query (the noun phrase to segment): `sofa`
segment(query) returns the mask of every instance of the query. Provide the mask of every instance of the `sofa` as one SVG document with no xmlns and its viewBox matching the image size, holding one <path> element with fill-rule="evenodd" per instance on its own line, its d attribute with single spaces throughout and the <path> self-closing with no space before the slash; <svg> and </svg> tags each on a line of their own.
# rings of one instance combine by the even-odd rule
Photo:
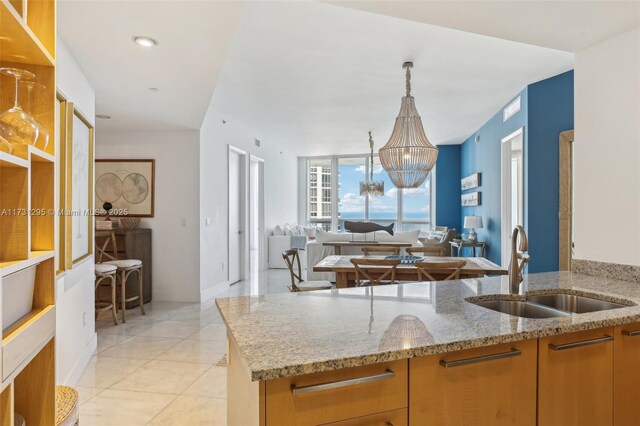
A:
<svg viewBox="0 0 640 426">
<path fill-rule="evenodd" d="M 305 226 L 285 224 L 281 226 L 277 224 L 272 233 L 268 238 L 268 267 L 271 269 L 287 269 L 287 265 L 282 257 L 282 252 L 293 248 L 292 237 L 306 237 L 306 240 L 314 239 L 318 228 L 311 226 Z M 306 247 L 299 250 L 300 261 L 303 268 L 307 265 L 306 252 Z M 295 238 L 299 243 L 299 238 Z"/>
<path fill-rule="evenodd" d="M 439 227 L 435 227 L 429 234 L 426 238 L 420 238 L 421 245 L 427 247 L 440 248 L 443 250 L 444 256 L 451 256 L 451 246 L 450 242 L 454 239 L 457 233 L 454 228 Z"/>
<path fill-rule="evenodd" d="M 324 246 L 324 242 L 345 242 L 354 240 L 361 241 L 373 241 L 374 237 L 373 233 L 363 234 L 341 233 L 326 232 L 321 230 L 317 231 L 315 240 L 308 242 L 306 249 L 307 264 L 307 280 L 314 281 L 327 281 L 336 282 L 335 273 L 319 272 L 314 272 L 313 267 L 322 260 L 327 257 L 335 254 L 334 247 Z M 385 242 L 404 242 L 416 247 L 421 245 L 418 240 L 419 230 L 404 232 L 397 232 L 392 236 L 385 232 L 375 232 L 375 240 L 382 245 Z M 352 254 L 362 254 L 361 246 L 355 246 L 353 247 L 341 247 L 341 254 L 347 255 Z"/>
</svg>

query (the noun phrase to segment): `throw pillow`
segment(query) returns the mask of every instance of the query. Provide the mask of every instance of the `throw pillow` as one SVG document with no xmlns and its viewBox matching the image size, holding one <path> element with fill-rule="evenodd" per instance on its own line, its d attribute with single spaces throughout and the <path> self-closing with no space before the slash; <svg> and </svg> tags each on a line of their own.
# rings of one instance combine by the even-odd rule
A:
<svg viewBox="0 0 640 426">
<path fill-rule="evenodd" d="M 273 234 L 275 236 L 284 236 L 284 232 L 283 228 L 279 225 L 276 225 L 274 229 Z"/>
</svg>

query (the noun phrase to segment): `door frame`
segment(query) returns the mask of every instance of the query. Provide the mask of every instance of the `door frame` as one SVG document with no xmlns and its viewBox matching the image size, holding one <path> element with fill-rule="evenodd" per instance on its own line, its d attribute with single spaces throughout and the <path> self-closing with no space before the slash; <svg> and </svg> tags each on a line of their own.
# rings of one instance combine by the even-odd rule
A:
<svg viewBox="0 0 640 426">
<path fill-rule="evenodd" d="M 574 129 L 560 132 L 559 139 L 559 271 L 566 271 L 571 270 L 572 254 L 573 243 L 572 222 L 573 192 L 573 155 Z"/>
<path fill-rule="evenodd" d="M 525 152 L 525 139 L 524 126 L 520 128 L 501 139 L 501 167 L 500 169 L 501 181 L 501 262 L 503 267 L 507 267 L 509 260 L 509 250 L 511 239 L 511 234 L 513 225 L 506 227 L 505 219 L 511 217 L 511 149 L 509 151 L 509 158 L 506 158 L 506 151 L 505 144 L 518 137 L 522 137 L 523 175 L 525 172 Z M 523 210 L 522 214 L 523 218 L 523 227 L 525 221 L 524 202 L 525 198 L 524 177 L 523 180 L 522 196 L 523 200 Z"/>
<path fill-rule="evenodd" d="M 230 281 L 230 271 L 229 267 L 230 263 L 230 243 L 231 239 L 230 230 L 230 219 L 231 213 L 229 183 L 230 185 L 229 164 L 231 154 L 235 154 L 239 156 L 239 192 L 238 197 L 240 201 L 239 210 L 239 220 L 241 237 L 239 244 L 240 257 L 239 262 L 239 278 L 239 282 L 246 279 L 247 257 L 242 254 L 249 250 L 247 246 L 248 241 L 246 237 L 247 233 L 243 231 L 246 230 L 247 206 L 247 198 L 248 196 L 246 188 L 247 183 L 246 178 L 246 172 L 247 152 L 232 145 L 228 144 L 227 157 L 227 263 L 227 280 L 230 285 L 235 284 Z"/>
<path fill-rule="evenodd" d="M 247 167 L 248 175 L 247 183 L 249 182 L 250 176 L 250 169 L 251 163 L 258 163 L 258 200 L 259 214 L 257 218 L 258 224 L 258 240 L 259 260 L 258 269 L 261 270 L 265 269 L 267 261 L 265 246 L 265 214 L 264 210 L 265 204 L 264 190 L 265 190 L 264 180 L 265 172 L 264 174 L 265 161 L 263 158 L 250 154 L 248 159 L 249 161 L 249 167 Z M 247 247 L 250 248 L 251 229 L 250 222 L 250 215 L 246 215 L 249 222 L 248 228 L 250 231 L 247 235 Z M 249 193 L 249 211 L 252 207 L 251 202 L 253 198 Z M 249 183 L 248 187 L 250 192 L 251 185 Z M 251 272 L 249 267 L 249 276 L 250 277 Z"/>
</svg>

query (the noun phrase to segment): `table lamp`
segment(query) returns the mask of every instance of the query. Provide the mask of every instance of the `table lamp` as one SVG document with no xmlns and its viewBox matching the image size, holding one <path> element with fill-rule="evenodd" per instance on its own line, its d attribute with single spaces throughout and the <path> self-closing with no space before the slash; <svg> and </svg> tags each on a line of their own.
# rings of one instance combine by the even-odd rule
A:
<svg viewBox="0 0 640 426">
<path fill-rule="evenodd" d="M 471 228 L 471 231 L 469 235 L 469 241 L 473 242 L 477 242 L 477 235 L 474 229 L 479 228 L 483 228 L 482 217 L 478 216 L 465 216 L 464 223 L 464 228 Z"/>
</svg>

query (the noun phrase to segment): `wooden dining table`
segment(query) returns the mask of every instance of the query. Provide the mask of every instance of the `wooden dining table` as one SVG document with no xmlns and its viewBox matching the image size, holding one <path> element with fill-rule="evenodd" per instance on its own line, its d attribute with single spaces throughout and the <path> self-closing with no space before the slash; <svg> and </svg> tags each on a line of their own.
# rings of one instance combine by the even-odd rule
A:
<svg viewBox="0 0 640 426">
<path fill-rule="evenodd" d="M 344 288 L 356 285 L 355 284 L 356 273 L 354 265 L 349 261 L 353 258 L 361 258 L 366 257 L 361 255 L 333 255 L 325 258 L 313 267 L 313 272 L 334 272 L 336 275 L 336 288 Z M 473 278 L 488 275 L 507 275 L 507 270 L 492 262 L 485 258 L 473 257 L 431 257 L 427 256 L 423 258 L 423 262 L 453 262 L 461 260 L 465 260 L 466 264 L 462 269 L 460 273 L 460 278 Z M 400 264 L 397 268 L 395 276 L 397 281 L 418 281 L 418 275 L 417 268 L 412 264 Z M 360 266 L 360 268 L 366 270 L 370 275 L 375 276 L 377 271 L 389 267 L 369 265 L 367 266 Z M 454 270 L 444 270 L 440 271 L 435 271 L 433 275 L 437 278 L 442 277 L 443 279 L 450 274 Z M 382 259 L 386 256 L 365 256 L 370 259 L 377 258 Z"/>
</svg>

